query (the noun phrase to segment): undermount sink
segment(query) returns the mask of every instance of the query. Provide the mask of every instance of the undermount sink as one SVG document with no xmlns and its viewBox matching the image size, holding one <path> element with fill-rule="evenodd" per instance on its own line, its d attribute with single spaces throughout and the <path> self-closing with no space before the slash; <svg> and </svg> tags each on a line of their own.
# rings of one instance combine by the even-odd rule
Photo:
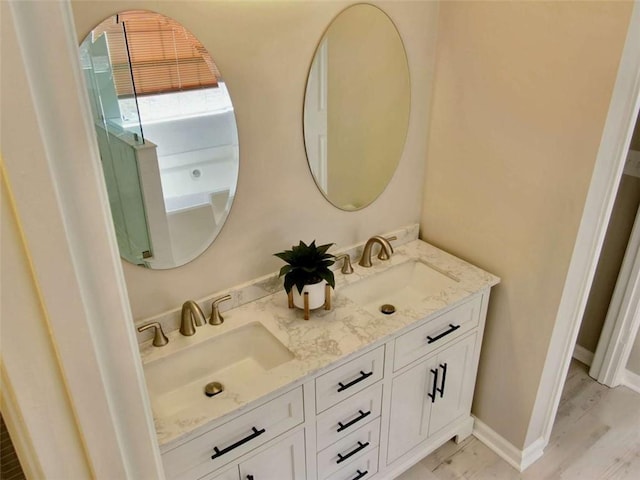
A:
<svg viewBox="0 0 640 480">
<path fill-rule="evenodd" d="M 246 384 L 262 374 L 294 358 L 293 354 L 259 322 L 253 322 L 228 332 L 221 334 L 145 365 L 145 375 L 153 407 L 159 415 L 169 416 L 199 403 L 215 402 L 215 397 L 207 398 L 204 393 L 204 387 L 211 382 L 221 382 L 226 392 L 233 392 L 235 386 Z"/>
<path fill-rule="evenodd" d="M 379 307 L 384 304 L 390 304 L 398 308 L 409 307 L 431 296 L 437 295 L 449 287 L 457 285 L 459 281 L 456 277 L 421 261 L 414 260 L 400 264 L 340 289 L 340 293 L 351 300 L 365 307 L 370 307 L 379 312 Z"/>
</svg>

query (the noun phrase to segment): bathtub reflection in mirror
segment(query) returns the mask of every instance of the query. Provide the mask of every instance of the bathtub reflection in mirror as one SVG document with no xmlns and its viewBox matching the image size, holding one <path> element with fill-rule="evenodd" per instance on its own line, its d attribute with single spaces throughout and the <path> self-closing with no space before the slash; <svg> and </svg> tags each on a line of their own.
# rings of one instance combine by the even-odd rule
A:
<svg viewBox="0 0 640 480">
<path fill-rule="evenodd" d="M 238 136 L 232 101 L 223 78 L 210 55 L 196 37 L 176 21 L 154 12 L 138 10 L 122 12 L 107 19 L 93 29 L 80 46 L 80 58 L 90 102 L 115 230 L 121 255 L 125 260 L 151 269 L 165 269 L 183 265 L 203 253 L 218 235 L 228 215 L 235 195 L 239 164 Z"/>
</svg>

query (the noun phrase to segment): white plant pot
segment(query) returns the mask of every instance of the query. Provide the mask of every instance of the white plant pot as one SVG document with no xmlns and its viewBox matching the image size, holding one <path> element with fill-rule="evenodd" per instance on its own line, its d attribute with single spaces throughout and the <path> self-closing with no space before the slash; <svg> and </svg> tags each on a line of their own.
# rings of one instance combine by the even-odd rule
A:
<svg viewBox="0 0 640 480">
<path fill-rule="evenodd" d="M 309 309 L 312 310 L 323 306 L 325 302 L 325 287 L 327 283 L 325 280 L 318 283 L 309 285 L 305 285 L 301 295 L 295 285 L 292 288 L 294 306 L 304 310 L 304 293 L 309 292 Z"/>
</svg>

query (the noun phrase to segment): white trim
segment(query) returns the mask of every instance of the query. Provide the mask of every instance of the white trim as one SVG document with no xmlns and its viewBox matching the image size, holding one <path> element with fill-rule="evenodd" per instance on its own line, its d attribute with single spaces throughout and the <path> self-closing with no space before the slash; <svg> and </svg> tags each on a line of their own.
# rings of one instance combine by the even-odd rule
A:
<svg viewBox="0 0 640 480">
<path fill-rule="evenodd" d="M 576 344 L 574 348 L 573 354 L 573 358 L 586 365 L 587 366 L 591 365 L 595 354 L 584 347 L 578 344 Z"/>
<path fill-rule="evenodd" d="M 545 446 L 549 441 L 571 357 L 588 297 L 624 165 L 633 128 L 637 116 L 640 98 L 640 7 L 635 1 L 630 22 L 597 158 L 565 284 L 539 386 L 524 444 L 526 448 L 542 439 Z"/>
<path fill-rule="evenodd" d="M 55 2 L 9 2 L 32 103 L 37 119 L 31 130 L 32 142 L 44 148 L 44 156 L 17 151 L 5 158 L 7 177 L 14 193 L 16 210 L 21 223 L 52 337 L 87 454 L 96 478 L 164 478 L 159 452 L 120 261 L 99 162 L 99 155 L 79 63 L 75 30 L 69 0 Z M 28 407 L 19 413 L 27 419 L 30 414 Z M 34 192 L 33 184 L 37 179 L 38 191 Z"/>
<path fill-rule="evenodd" d="M 589 374 L 600 382 L 610 387 L 615 387 L 621 383 L 624 370 L 640 325 L 640 316 L 638 312 L 640 305 L 640 208 L 636 215 L 635 221 L 624 257 L 596 351 L 593 364 Z"/>
<path fill-rule="evenodd" d="M 45 478 L 39 456 L 35 456 L 30 454 L 35 449 L 29 437 L 28 431 L 20 420 L 20 411 L 13 395 L 13 389 L 3 364 L 0 364 L 0 384 L 2 387 L 0 390 L 0 405 L 3 417 L 22 470 L 26 477 L 30 479 Z"/>
<path fill-rule="evenodd" d="M 542 438 L 539 439 L 524 450 L 519 449 L 480 420 L 475 418 L 473 435 L 484 444 L 514 468 L 520 472 L 522 472 L 542 456 L 545 443 Z"/>
<path fill-rule="evenodd" d="M 638 393 L 640 393 L 640 375 L 637 374 L 627 369 L 623 372 L 621 384 Z"/>
</svg>

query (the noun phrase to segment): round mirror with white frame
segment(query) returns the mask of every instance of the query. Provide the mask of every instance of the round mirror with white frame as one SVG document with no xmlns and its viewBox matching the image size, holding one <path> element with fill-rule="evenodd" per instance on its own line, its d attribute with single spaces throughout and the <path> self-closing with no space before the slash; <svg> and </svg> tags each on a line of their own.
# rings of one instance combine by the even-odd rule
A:
<svg viewBox="0 0 640 480">
<path fill-rule="evenodd" d="M 369 4 L 356 4 L 344 10 L 335 17 L 325 32 L 317 48 L 309 73 L 305 95 L 303 128 L 307 159 L 316 184 L 327 200 L 340 209 L 350 211 L 362 209 L 373 202 L 384 190 L 393 176 L 403 151 L 408 127 L 410 108 L 410 85 L 408 63 L 402 40 L 393 22 L 381 9 Z"/>
<path fill-rule="evenodd" d="M 160 14 L 143 10 L 130 10 L 116 14 L 97 25 L 80 45 L 80 59 L 89 98 L 114 225 L 121 257 L 130 262 L 152 269 L 168 269 L 188 263 L 204 252 L 218 235 L 228 215 L 235 195 L 239 166 L 238 134 L 232 102 L 224 80 L 212 58 L 195 36 L 175 20 Z"/>
</svg>

